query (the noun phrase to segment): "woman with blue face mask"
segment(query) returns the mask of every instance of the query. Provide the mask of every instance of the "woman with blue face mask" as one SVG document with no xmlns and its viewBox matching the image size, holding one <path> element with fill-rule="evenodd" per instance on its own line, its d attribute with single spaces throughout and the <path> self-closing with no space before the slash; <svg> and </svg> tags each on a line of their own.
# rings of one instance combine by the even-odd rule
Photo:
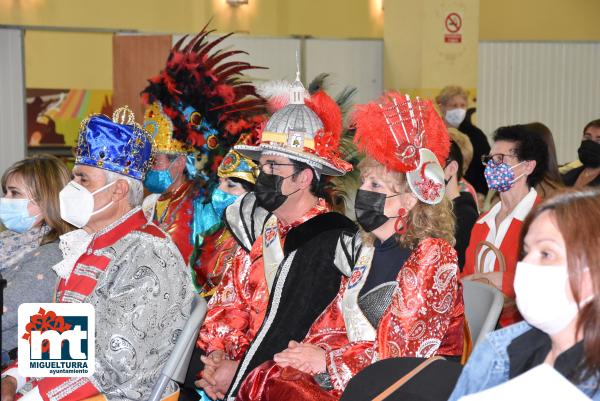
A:
<svg viewBox="0 0 600 401">
<path fill-rule="evenodd" d="M 517 306 L 525 321 L 494 332 L 476 347 L 464 369 L 449 401 L 459 400 L 463 396 L 485 390 L 503 383 L 541 365 L 550 366 L 594 401 L 600 401 L 600 265 L 600 236 L 597 231 L 600 224 L 600 190 L 589 188 L 578 191 L 563 191 L 543 202 L 528 216 L 523 226 L 523 258 L 517 265 L 514 285 Z M 520 393 L 515 399 L 549 399 L 540 393 L 544 389 L 531 387 L 529 393 Z M 553 382 L 547 381 L 551 392 Z"/>
<path fill-rule="evenodd" d="M 254 162 L 232 149 L 225 156 L 218 169 L 219 184 L 210 195 L 210 201 L 201 201 L 200 204 L 195 204 L 194 223 L 194 232 L 203 234 L 197 236 L 196 251 L 192 258 L 192 264 L 195 283 L 199 292 L 206 297 L 210 297 L 219 283 L 232 260 L 233 254 L 241 250 L 228 228 L 221 223 L 227 207 L 235 202 L 237 198 L 249 192 L 253 191 L 258 173 L 258 168 Z M 208 246 L 200 247 L 204 244 L 214 244 L 214 249 L 206 249 Z"/>
<path fill-rule="evenodd" d="M 17 347 L 17 307 L 24 302 L 52 302 L 57 275 L 51 268 L 63 258 L 58 241 L 59 237 L 73 228 L 61 219 L 59 205 L 59 193 L 70 180 L 70 175 L 65 165 L 58 158 L 48 155 L 40 155 L 18 161 L 6 170 L 1 178 L 2 196 L 0 200 L 0 220 L 6 230 L 0 233 L 0 271 L 9 284 L 4 293 L 4 313 L 2 321 L 2 364 L 16 357 L 11 351 Z"/>
<path fill-rule="evenodd" d="M 494 286 L 504 293 L 506 302 L 499 322 L 502 327 L 522 320 L 514 303 L 514 291 L 513 284 L 519 249 L 519 238 L 523 221 L 534 205 L 540 202 L 540 197 L 534 188 L 544 177 L 547 171 L 548 159 L 548 147 L 539 135 L 529 130 L 523 125 L 500 127 L 496 132 L 490 154 L 481 158 L 485 168 L 485 178 L 489 188 L 499 192 L 500 201 L 486 213 L 479 218 L 473 227 L 469 244 L 465 254 L 465 262 L 462 278 L 486 283 Z"/>
</svg>

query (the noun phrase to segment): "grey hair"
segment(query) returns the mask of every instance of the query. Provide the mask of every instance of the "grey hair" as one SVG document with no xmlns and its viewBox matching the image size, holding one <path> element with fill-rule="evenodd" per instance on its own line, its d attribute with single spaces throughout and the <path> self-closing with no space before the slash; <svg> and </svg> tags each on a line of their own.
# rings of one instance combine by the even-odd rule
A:
<svg viewBox="0 0 600 401">
<path fill-rule="evenodd" d="M 130 177 L 113 172 L 105 170 L 106 178 L 106 184 L 109 184 L 119 179 L 125 180 L 127 183 L 129 188 L 128 197 L 128 202 L 131 207 L 136 207 L 141 205 L 143 200 L 143 183 L 140 181 Z"/>
</svg>

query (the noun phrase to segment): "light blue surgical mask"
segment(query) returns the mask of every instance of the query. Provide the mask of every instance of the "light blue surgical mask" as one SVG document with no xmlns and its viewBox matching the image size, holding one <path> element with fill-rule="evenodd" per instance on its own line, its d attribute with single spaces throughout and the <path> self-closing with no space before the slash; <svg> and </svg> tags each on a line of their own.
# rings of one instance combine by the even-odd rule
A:
<svg viewBox="0 0 600 401">
<path fill-rule="evenodd" d="M 221 188 L 217 188 L 212 192 L 211 203 L 216 213 L 220 217 L 222 216 L 224 211 L 227 207 L 235 202 L 239 195 L 234 195 L 226 192 L 220 189 Z"/>
<path fill-rule="evenodd" d="M 0 219 L 2 223 L 8 230 L 20 233 L 24 233 L 32 228 L 39 214 L 31 217 L 28 210 L 29 199 L 0 198 Z"/>
<path fill-rule="evenodd" d="M 169 170 L 167 169 L 165 170 L 149 170 L 146 174 L 144 181 L 144 187 L 149 191 L 153 193 L 164 193 L 173 183 L 173 178 Z"/>
<path fill-rule="evenodd" d="M 210 202 L 204 203 L 202 198 L 196 198 L 194 201 L 194 218 L 192 227 L 193 231 L 193 237 L 196 241 L 200 237 L 212 234 L 215 230 L 221 226 L 222 217 L 226 208 L 234 202 L 238 196 L 230 194 L 216 187 L 212 194 Z"/>
</svg>

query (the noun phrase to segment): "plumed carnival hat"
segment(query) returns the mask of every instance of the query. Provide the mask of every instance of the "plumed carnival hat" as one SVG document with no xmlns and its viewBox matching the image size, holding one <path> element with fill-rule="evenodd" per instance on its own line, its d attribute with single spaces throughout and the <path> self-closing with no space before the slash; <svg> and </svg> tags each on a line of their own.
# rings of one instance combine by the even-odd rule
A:
<svg viewBox="0 0 600 401">
<path fill-rule="evenodd" d="M 127 176 L 141 181 L 152 163 L 153 149 L 153 141 L 150 135 L 135 121 L 133 112 L 126 106 L 114 110 L 112 119 L 104 115 L 96 114 L 85 119 L 81 122 L 75 160 L 75 164 L 86 165 L 103 169 Z"/>
<path fill-rule="evenodd" d="M 144 121 L 145 128 L 154 136 L 157 146 L 157 151 L 175 154 L 194 154 L 202 176 L 206 179 L 216 177 L 217 168 L 223 157 L 233 145 L 237 143 L 241 134 L 259 130 L 266 117 L 266 101 L 256 94 L 255 87 L 243 76 L 244 71 L 262 68 L 251 65 L 246 62 L 230 60 L 233 56 L 247 53 L 240 50 L 230 50 L 216 49 L 231 33 L 215 39 L 207 38 L 215 30 L 208 30 L 206 25 L 198 35 L 190 39 L 186 35 L 174 45 L 169 54 L 165 68 L 156 76 L 149 79 L 149 84 L 142 92 L 142 102 L 147 106 Z"/>
<path fill-rule="evenodd" d="M 396 92 L 389 92 L 377 101 L 357 106 L 353 115 L 353 124 L 357 127 L 354 140 L 358 148 L 390 170 L 405 173 L 410 189 L 420 201 L 430 204 L 438 204 L 445 194 L 444 172 L 442 166 L 449 155 L 450 143 L 449 136 L 444 124 L 430 101 L 417 98 L 412 99 L 407 95 L 403 96 Z"/>
<path fill-rule="evenodd" d="M 222 160 L 217 172 L 218 176 L 222 178 L 236 178 L 241 179 L 255 185 L 260 170 L 257 165 L 250 159 L 244 156 L 234 149 L 232 147 Z M 252 139 L 253 135 L 243 135 L 238 143 L 252 146 L 256 141 Z"/>
<path fill-rule="evenodd" d="M 308 164 L 319 174 L 334 176 L 341 176 L 352 169 L 352 165 L 344 161 L 339 154 L 339 148 L 342 131 L 342 113 L 336 102 L 323 91 L 319 91 L 311 96 L 308 95 L 297 72 L 296 80 L 291 84 L 284 82 L 276 82 L 259 92 L 269 99 L 270 110 L 276 110 L 269 119 L 261 133 L 259 144 L 254 146 L 246 145 L 238 145 L 234 148 L 240 153 L 254 160 L 258 160 L 262 154 L 270 154 L 279 155 Z"/>
</svg>

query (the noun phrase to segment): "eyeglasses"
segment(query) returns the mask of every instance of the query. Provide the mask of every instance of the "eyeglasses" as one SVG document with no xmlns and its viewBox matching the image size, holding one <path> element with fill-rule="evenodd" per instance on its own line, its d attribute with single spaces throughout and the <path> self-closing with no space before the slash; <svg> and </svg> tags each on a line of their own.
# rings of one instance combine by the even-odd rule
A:
<svg viewBox="0 0 600 401">
<path fill-rule="evenodd" d="M 491 161 L 493 162 L 492 163 L 497 165 L 503 163 L 505 157 L 511 157 L 517 159 L 519 158 L 515 155 L 509 154 L 505 154 L 497 153 L 499 154 L 494 154 L 482 155 L 481 158 L 482 163 L 485 167 Z"/>
<path fill-rule="evenodd" d="M 280 171 L 279 166 L 294 166 L 294 164 L 292 163 L 281 163 L 271 162 L 267 162 L 265 163 L 259 164 L 260 171 L 265 173 L 268 174 L 273 174 L 275 170 L 276 171 Z"/>
</svg>

